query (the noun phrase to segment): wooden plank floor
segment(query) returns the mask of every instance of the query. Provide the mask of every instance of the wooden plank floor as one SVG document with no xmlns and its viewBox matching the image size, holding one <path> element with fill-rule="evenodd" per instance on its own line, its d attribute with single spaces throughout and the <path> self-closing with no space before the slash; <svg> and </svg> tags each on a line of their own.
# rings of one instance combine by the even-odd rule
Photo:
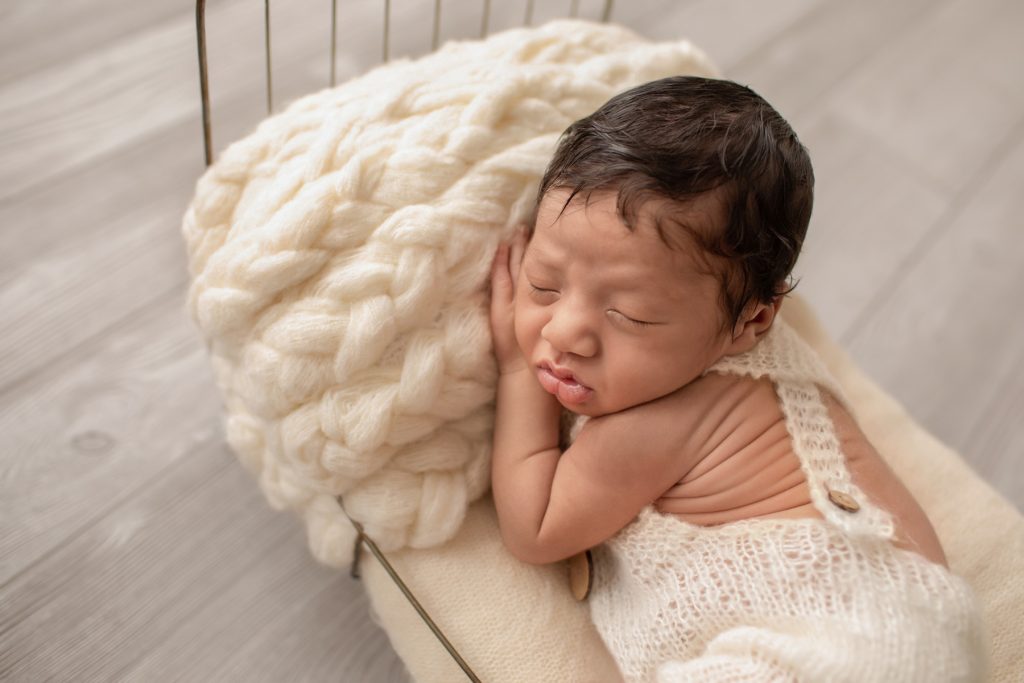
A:
<svg viewBox="0 0 1024 683">
<path fill-rule="evenodd" d="M 128 0 L 8 1 L 0 10 L 0 567 L 0 680 L 406 681 L 408 676 L 372 616 L 360 583 L 313 563 L 299 521 L 271 510 L 223 442 L 217 394 L 203 348 L 183 309 L 187 275 L 179 224 L 202 164 L 192 4 L 187 0 L 143 3 Z M 1024 6 L 1012 0 L 773 0 L 642 0 L 618 3 L 615 19 L 655 39 L 690 37 L 731 76 L 765 95 L 793 122 L 815 161 L 818 193 L 809 239 L 798 269 L 801 291 L 859 364 L 1018 508 L 1024 504 L 1024 319 L 1015 312 L 1024 287 L 1024 78 Z M 255 0 L 210 0 L 208 12 L 216 148 L 250 131 L 262 115 L 262 3 Z M 325 2 L 296 0 L 274 5 L 275 84 L 278 104 L 327 84 Z M 341 3 L 339 73 L 342 80 L 377 63 L 382 16 L 379 0 Z M 393 0 L 392 55 L 414 55 L 429 50 L 430 0 Z M 479 34 L 481 2 L 445 2 L 441 39 Z M 493 4 L 490 27 L 502 29 L 522 21 L 524 1 Z M 537 21 L 568 12 L 566 2 L 537 3 Z M 600 0 L 579 3 L 584 16 L 597 17 Z"/>
</svg>

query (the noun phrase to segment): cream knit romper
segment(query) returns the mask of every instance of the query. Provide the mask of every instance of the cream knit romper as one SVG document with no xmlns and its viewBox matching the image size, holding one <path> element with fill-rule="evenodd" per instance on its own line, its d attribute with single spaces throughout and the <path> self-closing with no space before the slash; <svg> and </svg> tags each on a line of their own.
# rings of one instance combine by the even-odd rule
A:
<svg viewBox="0 0 1024 683">
<path fill-rule="evenodd" d="M 984 680 L 986 664 L 979 610 L 970 586 L 941 566 L 889 543 L 895 530 L 889 513 L 874 505 L 852 481 L 818 386 L 825 388 L 845 405 L 844 395 L 813 350 L 780 319 L 751 352 L 726 358 L 707 371 L 771 378 L 815 505 L 825 519 L 748 519 L 711 527 L 695 525 L 647 506 L 632 523 L 593 551 L 594 581 L 589 600 L 591 617 L 627 682 L 841 681 L 898 683 Z"/>
</svg>

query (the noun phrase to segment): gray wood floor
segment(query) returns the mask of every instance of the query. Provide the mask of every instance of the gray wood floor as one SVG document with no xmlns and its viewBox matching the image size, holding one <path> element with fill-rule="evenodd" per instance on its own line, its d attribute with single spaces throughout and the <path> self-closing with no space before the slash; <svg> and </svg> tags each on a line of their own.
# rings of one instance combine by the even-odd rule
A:
<svg viewBox="0 0 1024 683">
<path fill-rule="evenodd" d="M 0 622 L 0 679 L 22 681 L 287 680 L 404 681 L 408 675 L 371 617 L 361 585 L 311 561 L 299 521 L 270 510 L 253 482 L 226 447 L 220 429 L 219 401 L 201 343 L 183 311 L 186 274 L 179 222 L 202 166 L 193 14 L 190 1 L 69 0 L 59 3 L 8 0 L 0 6 Z M 759 90 L 793 122 L 817 165 L 818 198 L 798 287 L 862 367 L 1019 508 L 1024 504 L 1024 318 L 1016 309 L 1024 292 L 1024 77 L 1024 4 L 1011 0 L 694 0 L 618 2 L 614 18 L 655 39 L 689 37 L 708 51 L 729 76 Z M 262 115 L 262 4 L 256 0 L 209 0 L 208 21 L 216 148 L 250 131 Z M 327 84 L 328 3 L 295 0 L 274 5 L 275 83 L 278 103 Z M 380 2 L 342 1 L 338 74 L 345 79 L 379 59 Z M 430 0 L 393 0 L 392 55 L 417 54 L 429 49 Z M 478 34 L 481 2 L 446 0 L 441 38 Z M 491 27 L 500 29 L 522 21 L 524 1 L 492 4 Z M 568 12 L 567 1 L 537 3 L 537 20 Z M 580 2 L 582 14 L 596 17 L 601 2 Z"/>
</svg>

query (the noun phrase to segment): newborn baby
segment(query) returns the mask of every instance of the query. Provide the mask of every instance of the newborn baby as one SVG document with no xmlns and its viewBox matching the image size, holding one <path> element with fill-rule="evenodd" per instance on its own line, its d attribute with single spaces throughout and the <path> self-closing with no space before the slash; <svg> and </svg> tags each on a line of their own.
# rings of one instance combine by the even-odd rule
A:
<svg viewBox="0 0 1024 683">
<path fill-rule="evenodd" d="M 617 96 L 566 131 L 540 185 L 535 223 L 497 251 L 492 270 L 491 322 L 499 373 L 491 484 L 503 541 L 510 552 L 527 563 L 551 563 L 593 548 L 595 573 L 590 615 L 628 681 L 792 680 L 973 680 L 984 674 L 977 609 L 968 585 L 947 571 L 939 540 L 922 509 L 860 431 L 823 365 L 778 316 L 805 235 L 812 207 L 813 172 L 806 151 L 778 113 L 753 91 L 728 81 L 679 76 L 650 83 Z M 562 409 L 581 417 L 570 446 L 560 447 Z"/>
</svg>

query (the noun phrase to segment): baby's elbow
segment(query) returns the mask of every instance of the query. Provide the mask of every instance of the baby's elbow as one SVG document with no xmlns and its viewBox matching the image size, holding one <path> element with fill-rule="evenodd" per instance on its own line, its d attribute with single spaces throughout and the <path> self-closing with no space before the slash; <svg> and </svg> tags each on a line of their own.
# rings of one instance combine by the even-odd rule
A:
<svg viewBox="0 0 1024 683">
<path fill-rule="evenodd" d="M 550 564 L 560 559 L 552 554 L 549 550 L 536 543 L 525 544 L 512 551 L 513 555 L 522 562 L 533 565 L 540 566 Z"/>
<path fill-rule="evenodd" d="M 537 566 L 543 566 L 552 562 L 545 554 L 536 552 L 534 549 L 529 551 L 516 553 L 515 555 L 521 562 Z"/>
<path fill-rule="evenodd" d="M 552 563 L 560 559 L 552 557 L 552 553 L 535 541 L 532 542 L 521 539 L 514 542 L 503 535 L 503 544 L 508 552 L 518 560 L 524 563 L 538 566 Z"/>
</svg>

